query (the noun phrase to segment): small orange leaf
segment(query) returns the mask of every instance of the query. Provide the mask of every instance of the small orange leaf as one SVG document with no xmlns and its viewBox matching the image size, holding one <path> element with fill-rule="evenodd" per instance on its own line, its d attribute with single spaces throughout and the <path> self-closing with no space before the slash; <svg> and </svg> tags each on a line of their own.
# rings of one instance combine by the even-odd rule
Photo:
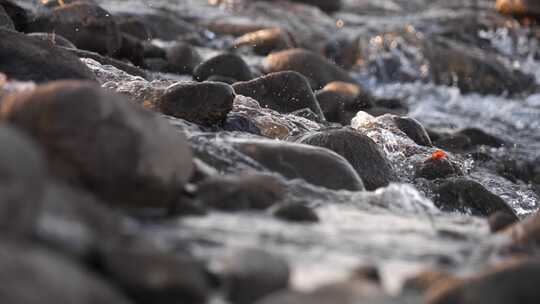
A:
<svg viewBox="0 0 540 304">
<path fill-rule="evenodd" d="M 430 159 L 437 159 L 446 158 L 448 157 L 447 153 L 442 150 L 438 149 L 434 151 L 431 156 Z"/>
</svg>

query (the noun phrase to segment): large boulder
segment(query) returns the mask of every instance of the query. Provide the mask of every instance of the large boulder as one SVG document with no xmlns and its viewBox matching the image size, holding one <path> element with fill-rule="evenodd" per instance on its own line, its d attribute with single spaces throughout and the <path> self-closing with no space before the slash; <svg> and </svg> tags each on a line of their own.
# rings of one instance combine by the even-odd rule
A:
<svg viewBox="0 0 540 304">
<path fill-rule="evenodd" d="M 73 81 L 55 82 L 41 86 L 32 91 L 9 96 L 2 101 L 2 119 L 24 130 L 45 149 L 51 172 L 56 176 L 94 192 L 100 197 L 109 202 L 122 205 L 165 206 L 175 199 L 179 191 L 190 177 L 193 168 L 191 152 L 184 135 L 152 113 L 142 109 L 122 96 L 111 93 L 91 83 Z"/>
</svg>

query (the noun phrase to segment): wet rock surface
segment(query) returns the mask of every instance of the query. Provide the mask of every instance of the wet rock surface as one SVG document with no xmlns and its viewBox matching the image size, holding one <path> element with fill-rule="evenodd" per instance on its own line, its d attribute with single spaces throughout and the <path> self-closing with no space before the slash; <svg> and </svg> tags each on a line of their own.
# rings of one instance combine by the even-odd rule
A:
<svg viewBox="0 0 540 304">
<path fill-rule="evenodd" d="M 490 192 L 478 183 L 473 181 L 462 178 L 448 179 L 436 189 L 438 197 L 434 202 L 444 210 L 467 212 L 477 215 L 481 215 L 486 216 L 498 211 L 501 211 L 512 215 L 514 212 L 501 198 Z"/>
<path fill-rule="evenodd" d="M 13 22 L 10 17 L 2 6 L 0 6 L 0 28 L 2 28 L 14 30 L 15 28 Z"/>
<path fill-rule="evenodd" d="M 4 42 L 0 46 L 0 55 L 4 58 L 0 63 L 0 70 L 10 78 L 20 80 L 24 80 L 40 82 L 63 79 L 73 79 L 94 80 L 95 76 L 91 72 L 77 57 L 63 50 L 56 48 L 47 42 L 37 40 L 16 32 L 0 29 L 0 39 Z"/>
<path fill-rule="evenodd" d="M 287 113 L 306 108 L 310 109 L 316 115 L 322 117 L 323 115 L 318 102 L 313 95 L 311 88 L 306 78 L 299 73 L 288 71 L 282 72 L 272 73 L 250 81 L 234 83 L 233 87 L 237 94 L 251 97 L 259 102 L 261 106 L 270 108 L 283 113 Z"/>
<path fill-rule="evenodd" d="M 241 176 L 222 178 L 211 178 L 202 182 L 199 186 L 197 198 L 203 204 L 209 207 L 229 211 L 250 210 L 248 209 L 262 210 L 267 209 L 282 199 L 284 195 L 284 188 L 278 179 L 268 175 L 246 174 L 245 176 Z"/>
<path fill-rule="evenodd" d="M 236 49 L 244 47 L 252 47 L 254 53 L 260 55 L 265 56 L 272 52 L 285 50 L 287 49 L 294 48 L 295 44 L 290 34 L 282 28 L 270 28 L 268 29 L 264 29 L 248 33 L 237 38 L 234 42 L 232 48 Z"/>
<path fill-rule="evenodd" d="M 11 30 L 0 30 L 0 107 L 4 125 L 0 130 L 0 205 L 2 249 L 0 267 L 6 270 L 5 302 L 14 303 L 266 303 L 485 303 L 538 303 L 533 285 L 539 241 L 540 156 L 538 74 L 539 61 L 537 11 L 532 1 L 460 0 L 305 1 L 189 0 L 173 2 L 168 0 L 16 1 L 0 0 L 0 18 Z M 74 82 L 37 85 L 54 79 L 96 79 L 94 84 Z M 78 47 L 60 39 L 60 34 Z"/>
<path fill-rule="evenodd" d="M 89 272 L 82 267 L 60 255 L 41 247 L 27 244 L 21 244 L 3 240 L 0 255 L 0 272 L 6 283 L 1 288 L 2 299 L 10 303 L 55 303 L 59 301 L 64 302 L 89 303 L 114 303 L 125 304 L 132 303 L 98 276 Z M 32 292 L 28 293 L 26 288 L 30 288 Z"/>
<path fill-rule="evenodd" d="M 227 293 L 227 298 L 234 303 L 244 304 L 253 303 L 262 298 L 274 292 L 287 288 L 289 284 L 289 278 L 290 272 L 289 267 L 283 259 L 258 249 L 239 249 L 226 258 L 221 275 L 223 277 L 224 287 Z"/>
<path fill-rule="evenodd" d="M 191 74 L 197 66 L 201 63 L 202 59 L 196 50 L 190 45 L 182 42 L 178 42 L 166 50 L 166 55 L 167 65 L 164 71 L 167 72 L 182 74 Z"/>
<path fill-rule="evenodd" d="M 265 59 L 263 64 L 265 72 L 270 73 L 290 70 L 295 71 L 303 75 L 309 79 L 313 89 L 319 89 L 323 87 L 327 84 L 334 81 L 340 81 L 352 83 L 356 82 L 348 73 L 332 63 L 322 56 L 307 50 L 301 49 L 292 49 L 270 54 Z"/>
<path fill-rule="evenodd" d="M 53 173 L 62 178 L 91 190 L 112 203 L 157 206 L 167 204 L 190 176 L 192 169 L 191 152 L 181 135 L 177 135 L 171 127 L 159 120 L 151 113 L 146 112 L 119 96 L 103 90 L 93 84 L 73 81 L 52 83 L 38 88 L 32 92 L 13 95 L 2 102 L 3 120 L 17 126 L 29 134 L 44 147 Z"/>
<path fill-rule="evenodd" d="M 301 178 L 313 184 L 333 189 L 362 190 L 364 186 L 361 179 L 354 169 L 345 158 L 330 150 L 303 144 L 287 143 L 279 143 L 263 140 L 245 141 L 238 141 L 234 143 L 240 151 L 259 162 L 271 170 L 279 173 L 288 178 Z"/>
<path fill-rule="evenodd" d="M 58 34 L 48 33 L 33 32 L 28 34 L 27 35 L 34 38 L 44 41 L 48 42 L 56 46 L 58 46 L 75 49 L 76 47 L 74 44 L 65 38 Z"/>
<path fill-rule="evenodd" d="M 473 278 L 468 278 L 445 286 L 444 282 L 440 286 L 436 285 L 428 294 L 428 298 L 427 303 L 475 303 L 488 300 L 491 303 L 505 303 L 518 301 L 521 303 L 535 303 L 538 299 L 538 295 L 532 282 L 538 274 L 539 268 L 538 260 L 532 260 L 530 261 L 514 262 L 509 265 L 504 265 Z"/>
<path fill-rule="evenodd" d="M 232 110 L 234 97 L 234 92 L 230 86 L 222 83 L 214 82 L 207 82 L 203 83 L 181 83 L 168 87 L 161 98 L 159 107 L 162 113 L 176 117 L 181 118 L 203 125 L 222 124 L 225 120 L 228 113 Z"/>
<path fill-rule="evenodd" d="M 233 79 L 236 81 L 247 81 L 252 79 L 252 74 L 249 67 L 242 58 L 234 54 L 227 53 L 221 54 L 211 58 L 197 66 L 194 71 L 194 78 L 199 81 L 203 81 L 213 76 L 218 76 Z"/>
<path fill-rule="evenodd" d="M 389 162 L 373 140 L 367 136 L 350 129 L 331 129 L 323 131 L 311 133 L 301 136 L 297 141 L 301 143 L 326 148 L 333 151 L 342 156 L 352 165 L 362 180 L 367 190 L 375 190 L 378 188 L 386 186 L 391 182 L 397 179 Z"/>
<path fill-rule="evenodd" d="M 176 303 L 180 301 L 187 303 L 204 303 L 209 293 L 209 283 L 202 264 L 190 256 L 165 252 L 152 248 L 152 244 L 136 244 L 121 248 L 112 247 L 104 250 L 101 257 L 105 273 L 108 273 L 117 284 L 137 303 Z"/>
<path fill-rule="evenodd" d="M 286 204 L 283 204 L 279 206 L 273 211 L 273 215 L 278 218 L 286 221 L 306 223 L 307 222 L 318 222 L 319 218 L 313 210 L 306 206 L 300 203 L 290 203 Z"/>
<path fill-rule="evenodd" d="M 46 167 L 41 150 L 21 131 L 10 127 L 4 126 L 0 128 L 0 142 L 4 148 L 0 151 L 0 169 L 2 180 L 0 187 L 2 189 L 0 197 L 0 216 L 2 220 L 0 227 L 2 231 L 12 234 L 30 234 L 35 227 L 36 221 L 39 211 L 43 194 L 45 190 L 45 184 L 44 179 L 46 175 Z"/>
<path fill-rule="evenodd" d="M 121 47 L 122 39 L 117 24 L 108 12 L 99 6 L 88 2 L 74 2 L 66 5 L 57 7 L 38 16 L 29 23 L 28 28 L 29 31 L 35 31 L 57 33 L 72 41 L 78 48 L 86 50 L 93 51 L 103 54 L 111 55 Z"/>
</svg>

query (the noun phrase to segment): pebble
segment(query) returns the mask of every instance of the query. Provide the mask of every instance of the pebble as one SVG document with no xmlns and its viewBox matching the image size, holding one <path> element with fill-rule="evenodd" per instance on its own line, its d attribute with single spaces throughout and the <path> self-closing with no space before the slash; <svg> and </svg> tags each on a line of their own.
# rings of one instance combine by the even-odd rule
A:
<svg viewBox="0 0 540 304">
<path fill-rule="evenodd" d="M 246 82 L 237 82 L 232 86 L 237 94 L 253 98 L 258 101 L 260 105 L 277 111 L 283 113 L 287 113 L 306 108 L 310 109 L 320 118 L 324 117 L 317 101 L 314 96 L 310 86 L 306 78 L 297 72 L 287 71 L 269 74 Z"/>
<path fill-rule="evenodd" d="M 475 181 L 461 177 L 456 178 L 451 178 L 447 179 L 435 189 L 436 198 L 435 199 L 435 204 L 444 211 L 463 212 L 479 216 L 488 216 L 498 211 L 504 212 L 513 217 L 518 218 L 512 209 L 503 199 L 489 191 L 479 183 Z"/>
<path fill-rule="evenodd" d="M 336 190 L 340 189 L 344 189 L 353 191 L 364 190 L 364 186 L 361 179 L 355 170 L 345 158 L 328 149 L 302 144 L 277 141 L 253 139 L 255 140 L 237 140 L 233 142 L 234 146 L 241 152 L 252 158 L 270 170 L 278 173 L 290 179 L 300 178 L 312 184 Z"/>
<path fill-rule="evenodd" d="M 231 48 L 236 49 L 246 46 L 252 47 L 254 53 L 263 56 L 265 56 L 273 52 L 294 48 L 295 44 L 292 35 L 282 28 L 278 27 L 273 28 L 268 28 L 245 34 L 235 39 Z"/>
<path fill-rule="evenodd" d="M 297 142 L 330 149 L 345 158 L 352 166 L 361 178 L 366 189 L 371 191 L 381 187 L 387 186 L 391 182 L 397 180 L 396 175 L 389 161 L 386 157 L 380 150 L 375 142 L 369 137 L 349 128 L 336 128 L 321 131 L 309 132 L 297 139 Z"/>
<path fill-rule="evenodd" d="M 418 145 L 430 147 L 432 146 L 431 140 L 427 132 L 423 126 L 418 121 L 413 118 L 407 117 L 394 116 L 393 119 L 395 125 Z"/>
<path fill-rule="evenodd" d="M 28 30 L 31 32 L 47 32 L 59 34 L 74 43 L 78 48 L 112 56 L 121 47 L 122 41 L 122 37 L 114 18 L 111 17 L 111 14 L 99 6 L 88 2 L 74 2 L 44 12 L 43 14 L 39 15 L 28 24 Z"/>
<path fill-rule="evenodd" d="M 198 189 L 196 197 L 203 205 L 222 210 L 230 211 L 253 210 L 263 210 L 268 208 L 280 201 L 285 196 L 285 190 L 283 184 L 276 178 L 270 175 L 258 174 L 254 173 L 237 176 L 228 176 L 211 178 L 204 180 L 198 185 Z"/>
<path fill-rule="evenodd" d="M 0 58 L 9 58 L 9 60 L 0 60 L 0 70 L 10 78 L 25 81 L 30 81 L 43 82 L 64 79 L 74 79 L 95 80 L 94 74 L 74 55 L 47 42 L 36 39 L 13 31 L 5 30 L 0 28 L 0 54 Z"/>
<path fill-rule="evenodd" d="M 196 67 L 193 72 L 194 79 L 198 81 L 202 81 L 206 80 L 212 76 L 218 76 L 225 77 L 239 81 L 248 81 L 252 79 L 253 75 L 247 63 L 238 55 L 230 53 L 224 53 L 213 57 L 203 62 Z"/>
<path fill-rule="evenodd" d="M 202 83 L 177 83 L 167 88 L 161 98 L 159 107 L 162 113 L 187 120 L 204 126 L 221 125 L 225 122 L 227 115 L 232 109 L 235 95 L 231 86 L 218 82 L 204 82 Z"/>
<path fill-rule="evenodd" d="M 290 70 L 295 71 L 307 77 L 310 81 L 312 88 L 317 90 L 334 81 L 340 81 L 350 83 L 357 83 L 347 72 L 317 53 L 303 49 L 296 48 L 273 53 L 267 56 L 263 63 L 263 68 L 266 73 L 271 73 Z"/>
<path fill-rule="evenodd" d="M 183 42 L 176 42 L 174 45 L 166 49 L 166 59 L 168 64 L 165 71 L 167 72 L 181 74 L 192 74 L 197 66 L 202 62 L 202 58 L 194 47 L 187 43 Z"/>
<path fill-rule="evenodd" d="M 319 218 L 317 214 L 309 207 L 301 203 L 287 203 L 276 206 L 272 213 L 274 217 L 287 221 L 292 222 L 308 223 L 313 222 L 318 222 Z"/>
</svg>

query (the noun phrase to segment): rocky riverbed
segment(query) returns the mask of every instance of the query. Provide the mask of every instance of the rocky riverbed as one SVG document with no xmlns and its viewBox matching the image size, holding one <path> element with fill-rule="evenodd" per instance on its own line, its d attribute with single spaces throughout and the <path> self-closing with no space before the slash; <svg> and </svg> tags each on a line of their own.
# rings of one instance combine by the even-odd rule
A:
<svg viewBox="0 0 540 304">
<path fill-rule="evenodd" d="M 379 0 L 300 0 L 296 1 L 202 0 L 0 0 L 0 261 L 0 298 L 3 303 L 165 304 L 170 303 L 292 304 L 407 303 L 539 303 L 536 281 L 540 278 L 540 212 L 540 7 L 533 0 Z"/>
</svg>

